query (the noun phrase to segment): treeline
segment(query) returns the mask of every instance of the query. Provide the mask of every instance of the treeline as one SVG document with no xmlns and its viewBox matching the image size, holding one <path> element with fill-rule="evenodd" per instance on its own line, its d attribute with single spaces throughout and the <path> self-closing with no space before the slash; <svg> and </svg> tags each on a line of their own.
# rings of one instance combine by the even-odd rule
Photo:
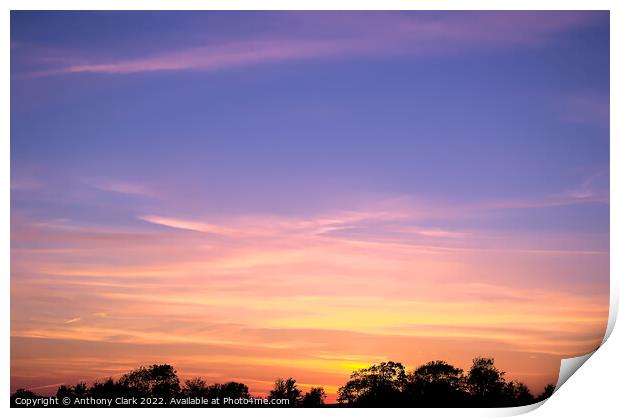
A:
<svg viewBox="0 0 620 418">
<path fill-rule="evenodd" d="M 165 364 L 137 368 L 115 380 L 111 377 L 101 382 L 94 382 L 90 386 L 82 382 L 72 386 L 62 385 L 58 387 L 55 398 L 66 403 L 49 404 L 46 406 L 95 406 L 160 407 L 180 406 L 184 407 L 211 406 L 258 406 L 265 405 L 311 407 L 323 406 L 326 396 L 323 387 L 314 387 L 305 393 L 299 388 L 295 379 L 277 379 L 265 402 L 243 402 L 243 400 L 260 399 L 251 395 L 248 386 L 242 383 L 234 382 L 208 384 L 201 378 L 188 379 L 182 384 L 173 366 Z M 18 400 L 46 398 L 29 390 L 19 388 L 11 396 L 11 407 L 28 406 L 25 402 Z M 114 402 L 108 405 L 97 402 L 79 402 L 92 399 L 97 400 L 128 400 L 135 399 L 138 403 L 126 402 Z M 212 401 L 207 404 L 199 402 L 190 402 L 199 399 Z M 224 398 L 237 401 L 225 405 Z M 34 406 L 44 406 L 39 403 Z"/>
<path fill-rule="evenodd" d="M 535 397 L 526 385 L 517 381 L 506 381 L 504 372 L 497 369 L 492 358 L 475 358 L 467 373 L 443 361 L 431 361 L 408 373 L 401 363 L 388 361 L 355 371 L 345 385 L 338 389 L 338 404 L 344 406 L 371 407 L 502 407 L 527 405 L 548 398 L 556 388 L 548 384 L 541 395 Z M 181 384 L 174 367 L 165 364 L 137 368 L 115 380 L 111 378 L 90 384 L 80 383 L 73 386 L 62 385 L 58 388 L 55 398 L 66 402 L 58 402 L 56 406 L 185 406 L 262 406 L 320 407 L 325 405 L 326 394 L 322 387 L 313 387 L 304 393 L 293 378 L 277 379 L 267 397 L 261 398 L 252 396 L 247 385 L 237 382 L 207 384 L 205 380 L 198 378 L 186 380 Z M 46 398 L 25 389 L 18 389 L 11 397 L 11 406 L 18 407 L 34 404 L 23 401 Z M 131 399 L 164 400 L 165 401 L 133 404 L 111 403 L 107 405 L 94 401 L 99 400 Z M 191 401 L 200 399 L 213 400 L 210 404 Z M 237 400 L 226 404 L 223 399 Z"/>
<path fill-rule="evenodd" d="M 389 361 L 353 372 L 348 382 L 338 389 L 338 402 L 345 405 L 367 407 L 507 407 L 528 405 L 548 398 L 555 391 L 555 386 L 551 384 L 547 385 L 542 393 L 535 397 L 526 385 L 517 381 L 506 381 L 505 372 L 497 369 L 492 358 L 474 358 L 467 373 L 443 361 L 431 361 L 419 367 L 412 372 L 407 372 L 401 363 Z"/>
</svg>

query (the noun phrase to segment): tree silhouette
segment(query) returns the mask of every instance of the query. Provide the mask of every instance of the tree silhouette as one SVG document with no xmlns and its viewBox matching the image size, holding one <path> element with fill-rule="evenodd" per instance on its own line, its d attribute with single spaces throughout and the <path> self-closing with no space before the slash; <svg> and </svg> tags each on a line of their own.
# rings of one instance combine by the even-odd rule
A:
<svg viewBox="0 0 620 418">
<path fill-rule="evenodd" d="M 180 392 L 180 384 L 176 372 L 172 366 L 164 364 L 165 365 L 152 365 L 147 368 L 140 367 L 122 376 L 119 380 L 120 385 L 125 386 L 133 396 L 140 397 L 162 397 L 168 399 L 178 395 Z"/>
<path fill-rule="evenodd" d="M 296 406 L 300 403 L 302 394 L 301 390 L 297 387 L 296 380 L 292 378 L 285 379 L 277 379 L 274 384 L 274 388 L 270 392 L 268 399 L 289 399 L 289 406 Z"/>
<path fill-rule="evenodd" d="M 556 388 L 556 386 L 552 384 L 547 384 L 549 385 L 546 385 L 543 391 L 536 399 L 537 402 L 548 399 L 554 392 Z"/>
<path fill-rule="evenodd" d="M 466 378 L 466 382 L 468 386 L 468 390 L 474 404 L 483 404 L 495 406 L 500 405 L 504 397 L 505 372 L 499 370 L 495 367 L 493 359 L 489 358 L 478 357 L 473 359 L 472 365 Z"/>
<path fill-rule="evenodd" d="M 342 387 L 338 389 L 338 402 L 350 405 L 363 406 L 401 406 L 403 399 L 403 390 L 406 384 L 405 367 L 400 363 L 389 361 L 353 372 L 349 381 Z"/>
<path fill-rule="evenodd" d="M 466 397 L 466 388 L 463 381 L 463 370 L 455 367 L 443 361 L 432 361 L 419 367 L 412 373 L 407 376 L 407 381 L 405 391 L 407 398 L 407 403 L 427 407 L 432 407 L 459 406 L 463 404 Z"/>
<path fill-rule="evenodd" d="M 530 404 L 534 402 L 534 397 L 531 393 L 528 387 L 524 384 L 520 382 L 516 381 L 517 382 L 510 382 L 505 384 L 504 389 L 504 397 L 503 402 L 505 406 L 514 406 L 525 405 Z"/>
<path fill-rule="evenodd" d="M 229 382 L 222 384 L 216 383 L 208 386 L 205 380 L 198 378 L 184 381 L 184 386 L 180 392 L 181 396 L 186 397 L 217 398 L 230 398 L 237 399 L 241 398 L 246 399 L 250 397 L 249 389 L 245 384 L 236 382 Z"/>
<path fill-rule="evenodd" d="M 70 386 L 60 385 L 55 396 L 60 399 L 69 398 L 73 400 L 77 398 L 83 398 L 87 397 L 89 392 L 88 388 L 86 384 L 81 382 L 74 386 Z"/>
<path fill-rule="evenodd" d="M 209 386 L 207 391 L 208 397 L 213 398 L 232 398 L 234 399 L 241 398 L 245 399 L 250 398 L 249 388 L 245 384 L 236 382 L 226 382 L 228 383 L 220 384 L 217 383 Z"/>
<path fill-rule="evenodd" d="M 491 407 L 520 406 L 544 400 L 553 394 L 556 386 L 549 384 L 538 397 L 534 397 L 526 385 L 517 381 L 505 381 L 505 372 L 497 369 L 492 358 L 479 357 L 474 359 L 467 375 L 460 369 L 440 360 L 429 362 L 408 373 L 401 363 L 390 361 L 377 364 L 355 371 L 350 376 L 350 380 L 338 389 L 338 404 L 362 407 L 460 407 L 464 406 Z M 58 399 L 68 398 L 72 400 L 90 397 L 97 399 L 136 398 L 163 398 L 167 400 L 178 397 L 189 398 L 251 399 L 249 387 L 239 382 L 214 383 L 210 385 L 201 378 L 188 379 L 181 387 L 175 370 L 171 365 L 155 365 L 139 367 L 123 375 L 117 381 L 111 378 L 92 383 L 90 387 L 83 382 L 72 386 L 60 385 L 55 393 Z M 288 406 L 307 407 L 319 407 L 324 405 L 326 395 L 323 387 L 313 387 L 304 394 L 294 378 L 276 379 L 267 399 L 289 399 Z M 36 400 L 42 396 L 26 389 L 18 389 L 11 396 L 11 407 L 24 407 L 26 400 Z M 147 404 L 139 406 L 168 406 L 165 404 Z M 245 406 L 245 403 L 234 403 L 226 406 Z"/>
<path fill-rule="evenodd" d="M 16 403 L 16 399 L 32 400 L 40 397 L 40 396 L 29 390 L 23 388 L 19 388 L 11 395 L 10 399 L 10 403 L 11 407 L 18 407 L 22 406 Z"/>
<path fill-rule="evenodd" d="M 324 405 L 324 401 L 326 397 L 325 390 L 321 387 L 312 387 L 309 391 L 303 394 L 301 401 L 301 407 L 316 407 Z"/>
<path fill-rule="evenodd" d="M 193 379 L 184 381 L 184 386 L 181 391 L 181 395 L 184 397 L 209 397 L 209 389 L 206 382 L 201 378 L 197 378 Z"/>
<path fill-rule="evenodd" d="M 118 382 L 114 381 L 111 377 L 102 382 L 96 382 L 92 384 L 88 391 L 88 396 L 98 399 L 113 399 L 124 396 L 126 393 L 126 388 Z"/>
</svg>

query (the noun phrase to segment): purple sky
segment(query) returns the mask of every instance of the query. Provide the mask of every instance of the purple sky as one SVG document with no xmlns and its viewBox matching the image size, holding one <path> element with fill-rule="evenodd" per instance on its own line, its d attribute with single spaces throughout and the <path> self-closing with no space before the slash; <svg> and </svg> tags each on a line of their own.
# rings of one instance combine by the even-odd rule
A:
<svg viewBox="0 0 620 418">
<path fill-rule="evenodd" d="M 572 349 L 527 346 L 555 365 L 557 355 L 585 351 L 598 336 L 609 282 L 609 16 L 607 12 L 11 12 L 11 87 L 12 333 L 28 348 L 30 339 L 161 344 L 161 329 L 127 342 L 149 318 L 133 316 L 149 294 L 161 304 L 175 304 L 161 295 L 222 291 L 232 301 L 249 297 L 243 286 L 265 286 L 281 298 L 315 296 L 327 299 L 326 312 L 340 313 L 345 287 L 329 292 L 330 283 L 377 282 L 389 277 L 397 290 L 350 294 L 353 312 L 377 294 L 384 304 L 399 295 L 422 295 L 420 303 L 441 306 L 440 286 L 447 286 L 446 300 L 499 303 L 506 298 L 512 318 L 529 318 L 519 307 L 567 303 L 587 310 L 556 315 L 591 315 L 596 328 L 566 328 Z M 448 337 L 445 327 L 461 308 L 454 306 L 430 319 L 393 320 L 408 311 L 404 304 L 368 329 L 324 317 L 312 319 L 308 311 L 281 324 L 267 313 L 263 322 L 255 323 L 256 313 L 200 317 L 220 331 L 215 337 L 234 339 L 236 327 L 290 332 L 282 339 L 299 341 L 298 329 L 326 332 L 326 324 L 338 324 L 342 330 L 390 336 L 403 333 L 420 338 L 427 326 Z M 39 376 L 26 366 L 41 355 L 34 349 L 13 369 L 14 385 L 53 385 L 58 371 L 45 364 Z M 170 310 L 171 325 L 180 341 L 196 332 L 198 312 Z M 520 356 L 524 347 L 506 348 L 507 367 L 541 385 L 550 373 L 533 378 Z M 351 364 L 365 365 L 384 353 L 351 353 L 341 346 L 333 349 Z M 485 324 L 487 338 L 504 348 L 498 327 L 520 334 L 511 321 Z M 305 353 L 308 357 L 291 359 L 302 370 L 313 370 L 323 354 Z M 324 367 L 335 375 L 316 377 L 336 384 L 351 367 Z M 471 311 L 460 335 L 473 332 L 481 317 Z M 330 252 L 344 264 L 325 269 L 321 262 Z M 403 287 L 409 271 L 418 271 L 415 289 Z M 142 293 L 117 293 L 135 279 Z M 405 247 L 416 250 L 410 265 L 398 254 Z M 346 263 L 369 262 L 365 271 L 346 270 Z M 78 379 L 81 365 L 62 379 Z M 259 388 L 271 375 L 255 376 Z M 92 367 L 86 377 L 109 371 Z M 302 272 L 317 276 L 292 279 Z M 541 325 L 533 319 L 529 331 Z"/>
</svg>

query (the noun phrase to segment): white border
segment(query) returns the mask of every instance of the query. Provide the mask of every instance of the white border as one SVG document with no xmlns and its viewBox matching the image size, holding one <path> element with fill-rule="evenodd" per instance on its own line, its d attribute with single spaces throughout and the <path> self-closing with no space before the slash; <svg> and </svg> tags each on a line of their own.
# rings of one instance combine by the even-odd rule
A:
<svg viewBox="0 0 620 418">
<path fill-rule="evenodd" d="M 415 1 L 393 0 L 372 1 L 364 0 L 329 0 L 300 1 L 264 0 L 260 1 L 240 0 L 217 1 L 179 0 L 174 1 L 152 0 L 147 2 L 136 0 L 92 0 L 88 1 L 70 0 L 47 1 L 43 0 L 9 0 L 2 2 L 0 55 L 4 64 L 1 69 L 3 98 L 0 111 L 0 129 L 3 149 L 0 153 L 1 205 L 0 228 L 1 240 L 0 267 L 4 281 L 0 314 L 2 318 L 0 324 L 2 335 L 0 373 L 1 388 L 0 405 L 8 410 L 10 387 L 10 294 L 9 290 L 10 264 L 10 152 L 9 146 L 10 128 L 9 112 L 10 106 L 10 79 L 8 62 L 10 58 L 10 10 L 183 10 L 209 9 L 214 10 L 268 10 L 277 9 L 300 10 L 390 10 L 443 10 L 491 9 L 496 10 L 611 10 L 611 74 L 618 74 L 618 1 L 592 0 L 588 1 L 512 0 L 437 0 Z M 618 255 L 618 216 L 611 210 L 610 318 L 605 336 L 606 343 L 578 373 L 583 376 L 572 379 L 547 401 L 548 405 L 532 413 L 539 416 L 553 416 L 595 414 L 610 415 L 604 411 L 617 410 L 615 396 L 616 380 L 620 374 L 616 353 L 620 344 L 617 335 L 611 335 L 618 313 Z M 302 417 L 317 416 L 373 416 L 381 412 L 396 416 L 410 416 L 415 415 L 444 417 L 456 415 L 476 417 L 516 415 L 536 409 L 540 404 L 528 407 L 500 409 L 409 409 L 399 410 L 347 409 L 295 410 L 293 415 Z M 619 153 L 618 135 L 619 131 L 618 84 L 612 76 L 610 114 L 616 116 L 611 119 L 611 208 L 620 208 Z M 230 417 L 251 415 L 257 417 L 290 416 L 292 411 L 284 409 L 232 409 L 222 410 L 184 409 L 181 413 L 189 415 Z M 61 417 L 82 415 L 85 411 L 59 409 L 53 410 L 11 409 L 10 413 L 16 416 L 28 416 L 41 413 Z M 148 411 L 148 415 L 159 416 L 169 415 L 169 410 L 154 409 Z M 112 411 L 92 409 L 88 413 L 97 416 L 107 416 Z M 137 412 L 129 409 L 113 411 L 128 415 Z"/>
</svg>

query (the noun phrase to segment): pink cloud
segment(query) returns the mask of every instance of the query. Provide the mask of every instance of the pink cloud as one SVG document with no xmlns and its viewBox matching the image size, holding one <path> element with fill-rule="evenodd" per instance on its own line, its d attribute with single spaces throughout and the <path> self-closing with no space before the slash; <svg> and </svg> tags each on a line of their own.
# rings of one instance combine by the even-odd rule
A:
<svg viewBox="0 0 620 418">
<path fill-rule="evenodd" d="M 67 59 L 65 52 L 61 61 L 73 63 L 31 72 L 29 76 L 88 73 L 127 74 L 160 71 L 181 71 L 186 70 L 213 71 L 293 60 L 352 56 L 453 54 L 462 52 L 464 48 L 472 49 L 488 47 L 513 46 L 537 47 L 551 42 L 557 33 L 586 26 L 600 15 L 584 12 L 519 12 L 465 12 L 441 14 L 435 13 L 348 13 L 294 14 L 291 18 L 293 22 L 311 29 L 306 36 L 288 37 L 281 34 L 266 35 L 261 38 L 230 41 L 183 47 L 151 55 L 117 59 L 91 60 Z M 46 54 L 44 64 L 55 63 Z"/>
<path fill-rule="evenodd" d="M 92 63 L 79 63 L 54 69 L 46 70 L 31 74 L 37 76 L 61 74 L 92 73 L 125 74 L 160 71 L 172 71 L 189 70 L 212 71 L 258 64 L 266 62 L 276 62 L 285 60 L 309 58 L 332 55 L 349 49 L 346 42 L 338 41 L 320 41 L 285 39 L 271 39 L 267 40 L 255 40 L 231 42 L 220 44 L 183 48 L 151 56 Z"/>
<path fill-rule="evenodd" d="M 518 237 L 502 236 L 484 242 L 475 230 L 461 237 L 447 229 L 412 226 L 408 244 L 383 242 L 383 228 L 401 226 L 433 211 L 429 202 L 419 211 L 410 200 L 397 199 L 388 204 L 376 204 L 375 210 L 323 213 L 303 218 L 259 215 L 188 219 L 178 216 L 143 216 L 147 222 L 168 227 L 160 230 L 111 228 L 72 224 L 67 220 L 34 223 L 19 215 L 13 219 L 11 332 L 17 347 L 23 342 L 29 350 L 12 350 L 12 384 L 40 387 L 60 380 L 72 382 L 124 372 L 144 362 L 170 361 L 183 373 L 206 376 L 212 381 L 242 380 L 259 394 L 282 372 L 298 378 L 301 384 L 324 384 L 332 396 L 351 371 L 385 357 L 415 365 L 429 360 L 428 352 L 465 366 L 475 354 L 490 353 L 515 376 L 527 376 L 531 369 L 544 372 L 544 377 L 526 379 L 534 388 L 548 383 L 558 369 L 552 360 L 589 351 L 599 343 L 607 320 L 607 294 L 593 284 L 608 277 L 608 253 L 564 251 L 565 238 L 536 233 L 519 242 Z M 324 235 L 325 228 L 372 225 L 375 234 L 365 238 Z M 459 239 L 459 246 L 427 245 L 423 239 Z M 434 213 L 449 213 L 443 206 L 436 204 Z M 545 243 L 558 251 L 537 251 Z M 533 354 L 547 362 L 529 360 Z M 33 345 L 24 343 L 34 338 L 40 343 Z M 578 235 L 572 239 L 583 245 Z"/>
</svg>

